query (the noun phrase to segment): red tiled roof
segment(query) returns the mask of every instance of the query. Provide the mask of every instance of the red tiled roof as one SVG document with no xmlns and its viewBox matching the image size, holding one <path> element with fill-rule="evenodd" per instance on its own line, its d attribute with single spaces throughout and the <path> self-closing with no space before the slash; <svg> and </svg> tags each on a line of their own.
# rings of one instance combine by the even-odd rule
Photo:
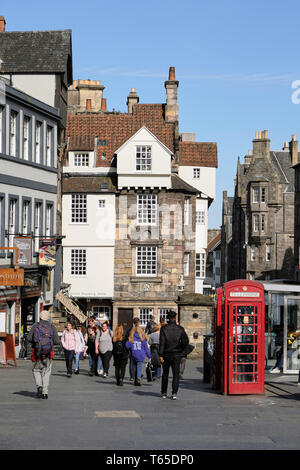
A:
<svg viewBox="0 0 300 470">
<path fill-rule="evenodd" d="M 218 167 L 217 152 L 217 144 L 212 142 L 213 143 L 199 142 L 180 142 L 179 146 L 180 156 L 179 161 L 179 165 L 188 166 Z"/>
<path fill-rule="evenodd" d="M 69 150 L 94 150 L 95 142 L 95 138 L 106 141 L 106 146 L 98 146 L 97 155 L 97 166 L 110 166 L 113 162 L 113 158 L 116 151 L 122 145 L 144 125 L 165 145 L 174 153 L 174 145 L 175 125 L 172 123 L 165 123 L 164 118 L 164 105 L 160 104 L 137 104 L 133 106 L 133 114 L 121 114 L 114 113 L 92 114 L 70 114 L 67 119 L 66 138 L 69 139 Z M 105 161 L 102 157 L 104 148 L 105 154 Z"/>
</svg>

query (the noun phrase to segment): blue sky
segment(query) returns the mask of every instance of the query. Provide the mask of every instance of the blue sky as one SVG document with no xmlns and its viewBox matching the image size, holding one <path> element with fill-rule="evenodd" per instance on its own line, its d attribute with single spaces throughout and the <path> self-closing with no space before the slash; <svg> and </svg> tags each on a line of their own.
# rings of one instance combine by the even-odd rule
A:
<svg viewBox="0 0 300 470">
<path fill-rule="evenodd" d="M 49 2 L 17 0 L 1 5 L 0 14 L 6 16 L 6 31 L 29 30 L 72 29 L 73 47 L 73 78 L 98 79 L 105 86 L 104 95 L 107 99 L 108 110 L 126 111 L 126 98 L 131 88 L 135 87 L 142 103 L 165 103 L 164 82 L 167 78 L 169 66 L 174 66 L 179 84 L 178 96 L 180 132 L 195 132 L 197 141 L 217 142 L 219 165 L 217 172 L 217 186 L 216 199 L 209 210 L 209 228 L 217 228 L 221 225 L 222 191 L 227 190 L 229 195 L 233 195 L 233 183 L 238 155 L 243 157 L 252 146 L 255 131 L 267 129 L 273 151 L 282 149 L 284 141 L 289 141 L 294 132 L 300 140 L 300 104 L 292 103 L 293 82 L 300 79 L 299 42 L 300 2 L 296 0 L 211 0 L 138 0 L 93 1 L 85 2 L 74 0 L 70 2 L 53 0 Z"/>
</svg>

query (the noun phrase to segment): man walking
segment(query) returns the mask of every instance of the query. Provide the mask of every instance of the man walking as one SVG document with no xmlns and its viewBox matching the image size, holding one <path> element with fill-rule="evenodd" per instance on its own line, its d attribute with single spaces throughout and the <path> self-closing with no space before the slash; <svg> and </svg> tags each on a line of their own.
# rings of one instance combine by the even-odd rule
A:
<svg viewBox="0 0 300 470">
<path fill-rule="evenodd" d="M 32 345 L 32 353 L 31 358 L 33 362 L 33 374 L 37 389 L 37 397 L 39 398 L 48 399 L 48 389 L 54 355 L 53 345 L 61 343 L 55 326 L 50 323 L 50 312 L 44 309 L 40 314 L 40 321 L 33 325 L 28 335 L 27 339 Z"/>
<path fill-rule="evenodd" d="M 170 366 L 172 369 L 173 376 L 172 385 L 172 392 L 171 399 L 176 400 L 179 386 L 179 378 L 181 358 L 189 343 L 189 340 L 184 328 L 176 323 L 176 312 L 170 311 L 168 314 L 168 324 L 161 327 L 160 334 L 159 351 L 160 361 L 163 366 L 162 384 L 161 388 L 162 398 L 167 398 L 167 393 L 169 373 Z"/>
</svg>

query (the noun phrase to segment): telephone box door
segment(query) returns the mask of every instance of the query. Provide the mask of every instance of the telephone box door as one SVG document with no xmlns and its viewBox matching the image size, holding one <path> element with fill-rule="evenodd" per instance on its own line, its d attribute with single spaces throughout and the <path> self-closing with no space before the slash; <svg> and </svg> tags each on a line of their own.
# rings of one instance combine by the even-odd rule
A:
<svg viewBox="0 0 300 470">
<path fill-rule="evenodd" d="M 261 303 L 252 301 L 248 303 L 236 302 L 238 303 L 230 303 L 229 307 L 228 342 L 228 394 L 264 393 L 264 320 Z"/>
</svg>

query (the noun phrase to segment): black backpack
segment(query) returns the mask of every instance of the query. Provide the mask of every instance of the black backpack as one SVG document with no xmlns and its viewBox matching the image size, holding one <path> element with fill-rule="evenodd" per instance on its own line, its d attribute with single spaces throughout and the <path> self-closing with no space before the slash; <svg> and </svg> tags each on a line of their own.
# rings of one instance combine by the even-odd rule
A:
<svg viewBox="0 0 300 470">
<path fill-rule="evenodd" d="M 114 343 L 114 353 L 119 354 L 124 352 L 124 346 L 122 341 L 118 341 Z"/>
</svg>

